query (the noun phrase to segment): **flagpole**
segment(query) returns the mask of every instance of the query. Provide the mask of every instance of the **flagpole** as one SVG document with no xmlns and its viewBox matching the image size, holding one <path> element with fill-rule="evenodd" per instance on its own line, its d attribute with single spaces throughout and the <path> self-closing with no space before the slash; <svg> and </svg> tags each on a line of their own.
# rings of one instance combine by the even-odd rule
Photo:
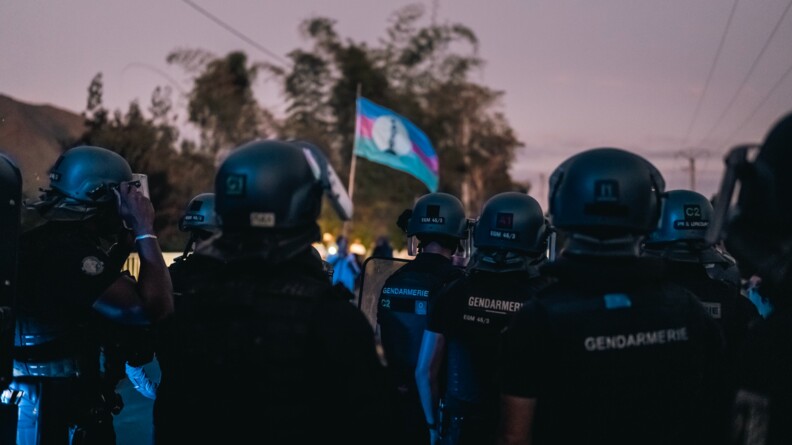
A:
<svg viewBox="0 0 792 445">
<path fill-rule="evenodd" d="M 357 157 L 355 151 L 358 143 L 359 133 L 359 114 L 356 108 L 355 119 L 355 126 L 354 139 L 351 157 L 350 175 L 349 176 L 348 193 L 351 199 L 353 198 L 354 188 L 355 182 L 356 160 Z M 359 99 L 361 95 L 361 84 L 357 83 L 356 99 L 355 103 L 357 109 L 357 99 Z"/>
<path fill-rule="evenodd" d="M 355 123 L 354 138 L 351 156 L 351 160 L 348 184 L 348 194 L 351 201 L 353 202 L 355 180 L 356 164 L 356 160 L 357 156 L 355 152 L 358 142 L 360 126 L 359 125 L 359 114 L 357 108 L 358 100 L 361 95 L 361 84 L 358 82 L 356 90 L 356 96 L 355 105 L 356 109 L 355 116 Z M 343 230 L 344 236 L 348 236 L 349 228 L 351 221 L 345 221 L 343 225 Z"/>
</svg>

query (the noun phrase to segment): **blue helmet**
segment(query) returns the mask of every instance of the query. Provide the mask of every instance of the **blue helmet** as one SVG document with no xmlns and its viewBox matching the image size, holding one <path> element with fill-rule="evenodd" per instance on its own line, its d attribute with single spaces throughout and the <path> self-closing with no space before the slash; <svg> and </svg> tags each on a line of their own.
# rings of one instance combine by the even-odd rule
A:
<svg viewBox="0 0 792 445">
<path fill-rule="evenodd" d="M 64 195 L 77 201 L 92 205 L 104 204 L 116 200 L 111 188 L 117 187 L 120 183 L 132 181 L 132 171 L 126 160 L 119 154 L 104 148 L 93 146 L 79 146 L 70 149 L 63 153 L 49 171 L 50 187 Z"/>
<path fill-rule="evenodd" d="M 413 207 L 406 231 L 408 236 L 436 235 L 460 239 L 468 237 L 468 223 L 463 205 L 457 197 L 447 193 L 436 192 L 424 195 L 417 200 Z"/>
<path fill-rule="evenodd" d="M 188 204 L 184 214 L 179 221 L 179 229 L 184 232 L 200 230 L 211 232 L 215 231 L 218 227 L 215 215 L 215 197 L 214 193 L 201 193 L 192 198 Z"/>
<path fill-rule="evenodd" d="M 645 158 L 625 150 L 616 148 L 593 148 L 575 155 L 563 162 L 550 177 L 549 214 L 553 227 L 575 233 L 582 233 L 604 238 L 628 234 L 647 234 L 655 229 L 660 215 L 660 205 L 665 183 L 659 171 Z"/>
<path fill-rule="evenodd" d="M 662 201 L 662 214 L 657 228 L 643 241 L 648 245 L 686 241 L 704 241 L 707 229 L 713 214 L 713 206 L 706 197 L 694 191 L 688 190 L 672 190 L 665 194 Z"/>
<path fill-rule="evenodd" d="M 507 251 L 530 255 L 536 255 L 543 254 L 547 248 L 548 229 L 543 212 L 538 202 L 527 194 L 516 192 L 504 192 L 492 196 L 484 205 L 481 213 L 474 227 L 473 242 L 475 249 L 487 249 Z"/>
<path fill-rule="evenodd" d="M 133 181 L 133 174 L 129 165 L 123 157 L 112 151 L 101 147 L 84 145 L 69 149 L 62 154 L 49 171 L 50 188 L 44 191 L 39 200 L 27 206 L 36 210 L 46 219 L 57 221 L 79 221 L 110 212 L 115 212 L 116 199 L 113 190 L 124 182 Z"/>
<path fill-rule="evenodd" d="M 315 228 L 321 209 L 323 188 L 320 180 L 321 174 L 319 167 L 312 165 L 303 149 L 292 143 L 276 140 L 256 140 L 241 146 L 230 154 L 221 165 L 215 179 L 215 209 L 219 224 L 225 231 L 255 229 L 273 230 Z"/>
</svg>

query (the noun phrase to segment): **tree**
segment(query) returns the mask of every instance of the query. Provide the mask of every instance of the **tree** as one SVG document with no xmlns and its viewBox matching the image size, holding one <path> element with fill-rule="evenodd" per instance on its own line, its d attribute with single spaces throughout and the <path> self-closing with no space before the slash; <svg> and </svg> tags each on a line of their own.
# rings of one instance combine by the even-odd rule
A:
<svg viewBox="0 0 792 445">
<path fill-rule="evenodd" d="M 478 41 L 472 30 L 460 24 L 421 24 L 425 11 L 421 5 L 410 5 L 395 12 L 382 40 L 374 47 L 338 36 L 333 19 L 317 17 L 304 21 L 299 29 L 311 45 L 308 49 L 297 49 L 288 54 L 294 65 L 289 69 L 263 64 L 279 80 L 289 106 L 281 130 L 282 134 L 312 139 L 324 147 L 342 177 L 348 177 L 353 145 L 356 90 L 359 84 L 363 96 L 403 114 L 425 131 L 434 144 L 440 159 L 440 189 L 464 198 L 470 214 L 475 215 L 485 200 L 494 193 L 518 188 L 510 179 L 508 171 L 515 149 L 521 145 L 503 114 L 497 111 L 502 94 L 471 81 L 470 74 L 484 64 L 478 56 Z M 426 191 L 425 187 L 411 176 L 359 158 L 357 162 L 353 235 L 369 243 L 380 234 L 387 233 L 398 244 L 404 236 L 395 226 L 396 217 Z M 322 227 L 331 226 L 325 214 Z"/>
<path fill-rule="evenodd" d="M 274 119 L 270 113 L 260 107 L 255 98 L 252 90 L 260 65 L 248 65 L 247 56 L 241 52 L 232 52 L 222 58 L 218 58 L 203 50 L 182 49 L 171 52 L 167 58 L 167 62 L 179 65 L 189 73 L 194 74 L 193 86 L 188 96 L 189 101 L 188 106 L 189 120 L 199 128 L 201 133 L 201 149 L 213 154 L 222 149 L 228 149 L 259 137 L 264 137 L 273 132 Z"/>
<path fill-rule="evenodd" d="M 182 250 L 187 236 L 178 231 L 178 221 L 190 199 L 198 193 L 212 190 L 214 172 L 213 159 L 205 154 L 187 149 L 180 151 L 175 148 L 180 134 L 173 124 L 174 117 L 171 112 L 170 89 L 157 88 L 153 93 L 149 112 L 152 117 L 146 117 L 137 102 L 133 100 L 125 114 L 118 110 L 110 114 L 104 107 L 102 101 L 103 84 L 101 74 L 95 76 L 89 88 L 88 105 L 85 114 L 88 130 L 78 143 L 101 146 L 116 151 L 128 161 L 133 171 L 146 174 L 148 178 L 150 197 L 157 212 L 154 226 L 164 250 Z"/>
</svg>

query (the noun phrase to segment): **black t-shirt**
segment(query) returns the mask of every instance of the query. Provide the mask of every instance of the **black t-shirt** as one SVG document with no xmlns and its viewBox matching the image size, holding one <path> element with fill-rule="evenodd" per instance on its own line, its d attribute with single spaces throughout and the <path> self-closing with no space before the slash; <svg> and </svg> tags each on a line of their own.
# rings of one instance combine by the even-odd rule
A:
<svg viewBox="0 0 792 445">
<path fill-rule="evenodd" d="M 389 369 L 397 384 L 415 385 L 414 374 L 429 310 L 441 288 L 462 275 L 463 270 L 452 265 L 451 260 L 441 255 L 432 253 L 420 253 L 411 261 L 398 270 L 385 281 L 378 302 L 377 319 L 380 329 L 380 338 Z"/>
<path fill-rule="evenodd" d="M 101 239 L 78 223 L 50 222 L 30 230 L 23 235 L 20 242 L 19 269 L 19 295 L 18 302 L 21 310 L 39 311 L 43 309 L 70 314 L 75 310 L 79 312 L 91 307 L 98 298 L 121 274 L 121 262 L 111 257 L 103 247 Z"/>
<path fill-rule="evenodd" d="M 697 263 L 686 262 L 668 261 L 665 266 L 669 279 L 692 291 L 699 299 L 710 314 L 723 329 L 729 356 L 733 357 L 742 346 L 750 326 L 760 319 L 757 309 L 750 301 L 741 294 L 740 288 L 726 281 L 711 278 L 705 265 Z"/>
<path fill-rule="evenodd" d="M 592 259 L 567 257 L 545 268 L 544 272 L 558 277 L 559 282 L 547 288 L 518 312 L 503 337 L 503 394 L 537 399 L 534 427 L 534 443 L 701 443 L 708 419 L 702 417 L 718 388 L 712 387 L 709 379 L 718 369 L 722 359 L 723 340 L 718 326 L 689 291 L 661 279 L 662 267 L 655 259 Z"/>
<path fill-rule="evenodd" d="M 334 297 L 320 260 L 307 251 L 288 261 L 277 265 L 253 258 L 227 263 L 195 253 L 184 264 L 182 294 L 176 302 L 175 314 L 160 326 L 157 352 L 162 372 L 162 378 L 155 404 L 154 418 L 157 443 L 241 443 L 246 437 L 268 443 L 367 443 L 382 434 L 386 443 L 399 437 L 389 423 L 394 420 L 389 408 L 392 394 L 387 390 L 383 368 L 377 356 L 372 329 L 360 311 L 347 302 Z"/>
<path fill-rule="evenodd" d="M 117 247 L 110 249 L 114 241 L 103 239 L 80 222 L 48 222 L 24 233 L 20 241 L 17 329 L 15 357 L 21 370 L 39 369 L 32 373 L 60 377 L 71 374 L 66 363 L 76 363 L 79 374 L 76 393 L 86 400 L 98 400 L 97 391 L 111 391 L 124 375 L 124 362 L 136 347 L 134 342 L 140 327 L 120 325 L 104 317 L 93 309 L 93 303 L 122 275 L 121 267 L 129 252 Z M 78 397 L 68 401 L 77 405 L 71 412 L 78 417 L 84 413 Z M 103 366 L 100 361 L 103 351 L 104 357 Z M 30 364 L 37 364 L 38 368 L 31 368 Z"/>
<path fill-rule="evenodd" d="M 497 413 L 498 388 L 497 383 L 497 366 L 500 349 L 500 334 L 515 313 L 541 289 L 549 284 L 550 280 L 533 271 L 516 271 L 500 273 L 473 270 L 457 280 L 438 296 L 428 317 L 427 330 L 445 335 L 447 349 L 447 364 L 445 400 L 449 407 L 457 403 L 466 405 L 464 409 L 474 409 L 471 405 L 479 405 L 476 410 L 487 415 Z"/>
</svg>

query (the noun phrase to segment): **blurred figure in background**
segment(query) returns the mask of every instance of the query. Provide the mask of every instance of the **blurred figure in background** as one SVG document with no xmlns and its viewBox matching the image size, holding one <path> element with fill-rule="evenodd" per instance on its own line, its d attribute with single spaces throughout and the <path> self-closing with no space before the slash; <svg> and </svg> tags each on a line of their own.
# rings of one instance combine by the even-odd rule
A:
<svg viewBox="0 0 792 445">
<path fill-rule="evenodd" d="M 326 261 L 332 268 L 332 282 L 334 286 L 344 286 L 339 290 L 348 295 L 348 299 L 353 299 L 356 291 L 358 277 L 362 273 L 355 254 L 350 252 L 348 238 L 343 235 L 339 235 L 336 241 L 337 247 L 337 251 L 327 257 Z"/>
<path fill-rule="evenodd" d="M 766 318 L 757 323 L 749 333 L 743 353 L 740 358 L 739 388 L 735 402 L 733 444 L 792 444 L 792 424 L 789 420 L 792 415 L 792 200 L 790 196 L 792 189 L 792 113 L 787 113 L 772 126 L 761 146 L 747 145 L 735 147 L 726 157 L 726 167 L 715 208 L 715 216 L 708 232 L 708 241 L 715 242 L 723 239 L 728 250 L 735 258 L 740 272 L 761 295 L 758 300 L 767 299 L 770 305 L 761 304 Z"/>
<path fill-rule="evenodd" d="M 372 253 L 372 256 L 380 258 L 393 258 L 393 249 L 390 243 L 389 238 L 385 235 L 381 235 L 377 238 L 375 246 Z"/>
</svg>

